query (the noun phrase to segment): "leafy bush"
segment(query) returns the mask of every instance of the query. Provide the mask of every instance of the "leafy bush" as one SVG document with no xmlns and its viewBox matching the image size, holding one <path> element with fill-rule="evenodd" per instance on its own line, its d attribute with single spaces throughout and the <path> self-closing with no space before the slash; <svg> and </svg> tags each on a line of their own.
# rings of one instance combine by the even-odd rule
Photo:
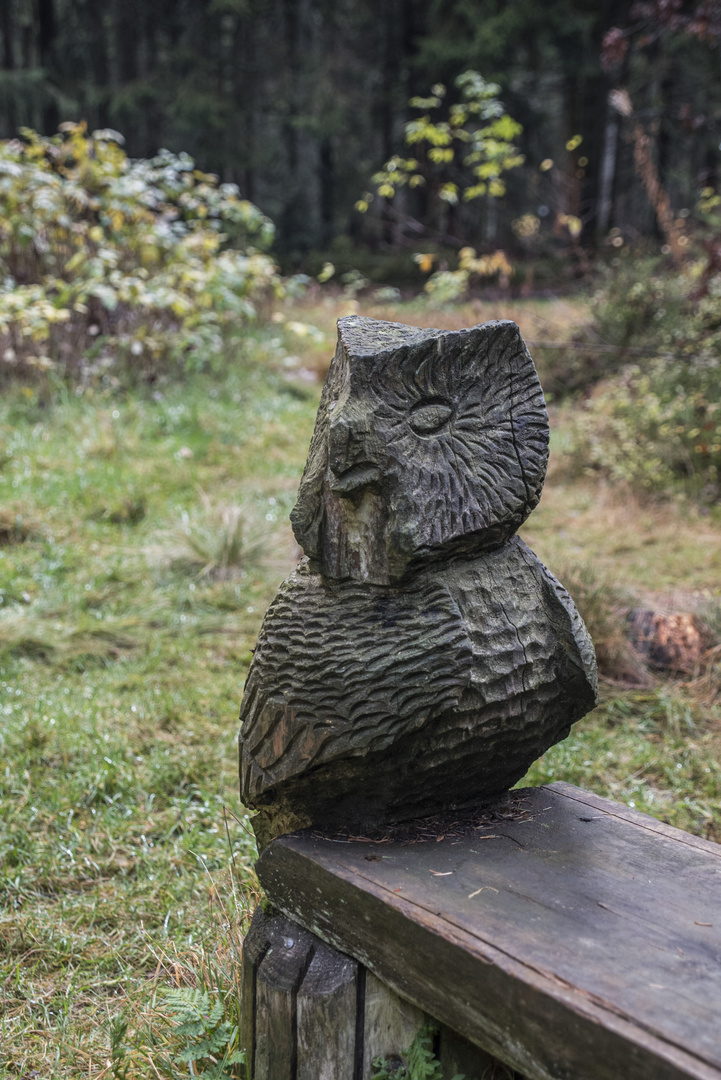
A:
<svg viewBox="0 0 721 1080">
<path fill-rule="evenodd" d="M 264 251 L 273 239 L 273 225 L 254 205 L 240 198 L 237 188 L 197 170 L 191 157 L 162 151 L 152 160 L 130 161 L 121 146 L 122 137 L 113 131 L 87 132 L 84 124 L 62 124 L 61 133 L 49 139 L 24 128 L 23 139 L 0 142 L 0 377 L 52 370 L 67 377 L 106 372 L 123 363 L 146 374 L 174 364 L 197 369 L 211 364 L 281 284 L 275 266 Z"/>
<path fill-rule="evenodd" d="M 628 260 L 595 297 L 596 326 L 601 338 L 609 344 L 647 350 L 647 356 L 628 366 L 628 356 L 620 352 L 606 369 L 610 376 L 597 387 L 578 420 L 578 449 L 585 464 L 643 491 L 663 493 L 680 486 L 708 503 L 721 500 L 721 273 L 704 282 L 703 295 L 698 296 L 698 284 L 704 274 L 704 263 L 690 261 L 680 270 L 671 271 L 657 260 Z"/>
<path fill-rule="evenodd" d="M 627 482 L 637 489 L 662 494 L 682 484 L 689 492 L 710 503 L 721 500 L 721 358 L 680 361 L 656 359 L 646 365 L 629 367 L 620 375 L 604 383 L 588 402 L 577 422 L 578 447 L 589 466 L 606 471 L 613 479 Z"/>
<path fill-rule="evenodd" d="M 630 251 L 615 261 L 615 265 L 604 268 L 599 288 L 594 297 L 594 311 L 596 327 L 600 340 L 620 348 L 639 346 L 653 350 L 668 350 L 685 344 L 695 314 L 688 309 L 687 298 L 693 284 L 691 274 L 669 271 L 667 260 L 656 258 L 636 258 Z"/>
<path fill-rule="evenodd" d="M 355 204 L 359 212 L 366 213 L 375 196 L 391 202 L 402 188 L 427 188 L 437 216 L 444 217 L 443 208 L 485 197 L 502 197 L 506 190 L 504 174 L 524 163 L 514 141 L 522 131 L 522 126 L 506 113 L 499 98 L 500 86 L 486 81 L 477 71 L 468 70 L 455 79 L 456 100 L 446 104 L 447 87 L 440 83 L 434 84 L 428 97 L 411 97 L 409 107 L 419 113 L 404 125 L 404 144 L 419 156 L 406 158 L 396 154 L 371 178 L 375 192 L 367 192 Z M 414 220 L 410 235 L 417 236 L 418 222 Z M 407 225 L 402 213 L 399 219 Z"/>
<path fill-rule="evenodd" d="M 648 670 L 628 639 L 627 615 L 630 608 L 634 606 L 634 599 L 619 588 L 600 578 L 592 566 L 587 564 L 575 564 L 564 568 L 560 574 L 560 579 L 571 595 L 593 639 L 599 674 L 607 679 L 631 685 L 648 685 L 650 681 Z"/>
<path fill-rule="evenodd" d="M 457 270 L 440 270 L 430 276 L 424 287 L 434 305 L 441 306 L 461 300 L 467 293 L 472 280 L 497 278 L 502 287 L 507 287 L 513 269 L 502 249 L 492 254 L 477 256 L 474 248 L 464 247 L 459 253 Z M 420 266 L 432 266 L 433 256 L 429 254 L 421 254 L 416 256 Z"/>
</svg>

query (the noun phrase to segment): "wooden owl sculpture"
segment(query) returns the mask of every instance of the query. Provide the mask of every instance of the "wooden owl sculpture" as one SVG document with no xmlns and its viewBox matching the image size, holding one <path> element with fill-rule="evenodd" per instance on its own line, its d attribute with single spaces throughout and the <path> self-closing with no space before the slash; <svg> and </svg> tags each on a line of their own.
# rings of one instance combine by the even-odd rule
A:
<svg viewBox="0 0 721 1080">
<path fill-rule="evenodd" d="M 422 329 L 355 316 L 340 320 L 338 346 L 327 378 L 291 524 L 306 557 L 281 586 L 264 619 L 242 700 L 240 744 L 241 799 L 259 812 L 253 820 L 261 847 L 275 835 L 305 826 L 362 828 L 481 805 L 512 787 L 547 748 L 566 737 L 572 724 L 597 704 L 594 646 L 570 596 L 515 533 L 540 499 L 548 455 L 548 421 L 542 392 L 532 361 L 515 323 L 493 322 L 456 332 Z"/>
</svg>

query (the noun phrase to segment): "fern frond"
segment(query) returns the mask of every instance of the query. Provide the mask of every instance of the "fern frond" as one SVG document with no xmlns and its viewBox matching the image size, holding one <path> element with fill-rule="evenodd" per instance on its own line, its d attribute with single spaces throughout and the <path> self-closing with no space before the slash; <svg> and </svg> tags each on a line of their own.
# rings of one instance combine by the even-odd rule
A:
<svg viewBox="0 0 721 1080">
<path fill-rule="evenodd" d="M 181 1024 L 201 1021 L 211 1012 L 211 1005 L 209 996 L 206 991 L 196 988 L 181 988 L 167 991 L 165 995 L 165 1002 L 176 1015 L 177 1021 Z"/>
</svg>

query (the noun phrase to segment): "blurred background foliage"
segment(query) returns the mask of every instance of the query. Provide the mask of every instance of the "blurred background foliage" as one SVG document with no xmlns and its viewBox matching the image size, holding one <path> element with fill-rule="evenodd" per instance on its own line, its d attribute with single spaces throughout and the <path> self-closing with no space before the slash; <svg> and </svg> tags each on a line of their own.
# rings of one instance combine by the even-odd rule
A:
<svg viewBox="0 0 721 1080">
<path fill-rule="evenodd" d="M 185 369 L 202 366 L 229 346 L 258 308 L 281 289 L 274 261 L 260 251 L 273 241 L 273 225 L 255 206 L 239 197 L 238 189 L 198 170 L 188 154 L 174 155 L 166 150 L 150 160 L 130 161 L 121 145 L 122 137 L 108 129 L 89 134 L 84 123 L 64 122 L 60 134 L 46 138 L 24 127 L 20 138 L 0 143 L 0 264 L 6 281 L 0 286 L 0 372 L 18 378 L 32 368 L 82 378 L 124 366 L 144 374 L 181 364 Z"/>
<path fill-rule="evenodd" d="M 278 250 L 289 267 L 302 268 L 311 251 L 326 251 L 347 237 L 377 252 L 401 241 L 382 198 L 364 218 L 353 207 L 383 163 L 402 152 L 404 125 L 419 114 L 412 102 L 427 100 L 435 84 L 447 87 L 446 106 L 458 108 L 464 97 L 456 78 L 469 68 L 496 85 L 508 115 L 519 125 L 518 150 L 525 161 L 507 177 L 508 195 L 502 204 L 486 194 L 460 205 L 446 227 L 451 247 L 490 242 L 506 247 L 513 238 L 512 222 L 527 213 L 538 214 L 551 235 L 558 213 L 581 219 L 584 241 L 617 228 L 628 241 L 655 235 L 659 230 L 635 163 L 631 126 L 608 100 L 609 90 L 624 88 L 652 141 L 660 180 L 675 208 L 691 208 L 699 186 L 716 186 L 719 158 L 721 91 L 718 76 L 718 5 L 709 0 L 624 3 L 619 0 L 441 0 L 155 0 L 4 0 L 0 14 L 0 137 L 12 137 L 22 125 L 52 136 L 61 121 L 87 121 L 89 129 L 111 128 L 124 133 L 131 158 L 152 158 L 161 147 L 191 154 L 200 168 L 236 185 L 278 225 Z M 423 225 L 438 211 L 425 188 L 407 191 L 404 209 Z"/>
<path fill-rule="evenodd" d="M 567 779 L 712 839 L 721 840 L 721 69 L 719 0 L 427 0 L 4 0 L 0 5 L 0 678 L 0 978 L 3 988 L 0 1076 L 114 1077 L 238 1076 L 238 963 L 242 934 L 257 897 L 253 839 L 237 796 L 235 717 L 262 613 L 299 554 L 287 525 L 340 315 L 357 314 L 452 330 L 498 317 L 514 319 L 531 347 L 549 405 L 552 455 L 544 496 L 522 535 L 570 589 L 594 637 L 601 676 L 601 704 L 532 768 L 525 783 Z M 663 668 L 637 647 L 631 628 L 638 613 L 682 622 L 692 648 Z"/>
</svg>

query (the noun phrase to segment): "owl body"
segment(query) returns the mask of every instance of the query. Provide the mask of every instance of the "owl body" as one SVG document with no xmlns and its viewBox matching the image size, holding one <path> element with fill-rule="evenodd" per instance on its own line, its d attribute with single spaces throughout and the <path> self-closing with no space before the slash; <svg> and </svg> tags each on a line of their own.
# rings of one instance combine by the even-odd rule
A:
<svg viewBox="0 0 721 1080">
<path fill-rule="evenodd" d="M 547 456 L 548 432 L 545 407 L 533 364 L 514 324 L 496 323 L 450 334 L 354 318 L 341 321 L 338 349 L 329 373 L 292 522 L 306 558 L 280 588 L 263 621 L 241 708 L 241 799 L 260 813 L 253 820 L 261 846 L 276 834 L 309 825 L 364 827 L 478 805 L 510 788 L 548 747 L 566 736 L 572 723 L 594 706 L 597 692 L 593 645 L 569 595 L 514 532 L 540 498 Z"/>
<path fill-rule="evenodd" d="M 244 803 L 267 813 L 281 832 L 306 825 L 359 827 L 424 815 L 430 805 L 437 811 L 472 807 L 510 788 L 542 752 L 568 734 L 571 724 L 595 704 L 595 669 L 592 643 L 567 593 L 521 540 L 514 538 L 493 553 L 418 574 L 411 588 L 360 586 L 352 581 L 329 583 L 304 565 L 280 588 L 262 626 L 246 686 L 241 717 L 241 797 Z"/>
</svg>

